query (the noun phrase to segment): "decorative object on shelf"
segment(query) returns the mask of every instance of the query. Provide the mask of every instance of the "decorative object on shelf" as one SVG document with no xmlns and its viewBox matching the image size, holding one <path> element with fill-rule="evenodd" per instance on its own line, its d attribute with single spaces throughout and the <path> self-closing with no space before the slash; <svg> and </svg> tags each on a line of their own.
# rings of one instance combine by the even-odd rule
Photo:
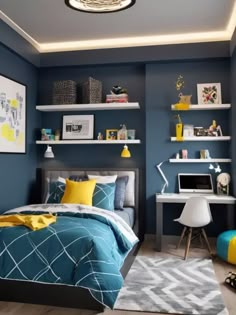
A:
<svg viewBox="0 0 236 315">
<path fill-rule="evenodd" d="M 174 117 L 177 118 L 178 122 L 176 125 L 176 141 L 183 141 L 183 135 L 182 137 L 183 130 L 183 126 L 181 118 L 179 114 Z"/>
<path fill-rule="evenodd" d="M 188 159 L 188 150 L 186 149 L 182 149 L 181 154 L 181 158 L 184 159 Z"/>
<path fill-rule="evenodd" d="M 213 124 L 209 127 L 208 132 L 208 136 L 223 136 L 222 130 L 220 125 L 217 126 L 216 121 L 217 120 L 213 120 L 212 123 Z"/>
<path fill-rule="evenodd" d="M 204 150 L 200 150 L 200 159 L 210 159 L 210 157 L 211 159 L 210 154 L 208 149 L 202 149 Z"/>
<path fill-rule="evenodd" d="M 175 83 L 176 90 L 178 91 L 182 89 L 183 87 L 184 89 L 184 79 L 182 75 L 179 75 Z"/>
<path fill-rule="evenodd" d="M 44 154 L 44 158 L 54 158 L 54 154 L 52 150 L 52 147 L 49 145 L 47 145 L 47 148 Z"/>
<path fill-rule="evenodd" d="M 111 90 L 111 94 L 107 94 L 106 97 L 106 103 L 127 103 L 128 101 L 128 93 L 126 88 L 122 88 L 121 86 L 115 85 L 117 86 L 113 86 Z"/>
<path fill-rule="evenodd" d="M 57 81 L 53 82 L 53 92 L 52 103 L 55 104 L 75 104 L 77 100 L 77 84 L 75 81 L 71 80 L 64 80 L 62 81 Z"/>
<path fill-rule="evenodd" d="M 161 168 L 162 164 L 167 161 L 163 161 L 158 164 L 156 166 L 162 177 L 164 181 L 164 184 L 161 190 L 161 194 L 164 194 L 166 187 L 168 187 L 169 184 Z"/>
<path fill-rule="evenodd" d="M 120 11 L 129 8 L 135 4 L 136 0 L 65 0 L 65 4 L 70 8 L 76 10 L 84 12 L 93 13 L 107 13 Z"/>
<path fill-rule="evenodd" d="M 181 91 L 178 96 L 179 96 L 179 102 L 175 104 L 175 109 L 178 110 L 188 110 L 191 103 L 191 96 L 193 95 L 184 95 Z M 184 88 L 184 79 L 182 75 L 179 75 L 175 83 L 176 90 L 179 91 Z"/>
<path fill-rule="evenodd" d="M 183 129 L 183 137 L 193 137 L 194 135 L 194 126 L 189 124 L 184 124 Z"/>
<path fill-rule="evenodd" d="M 87 81 L 82 84 L 82 95 L 83 103 L 86 104 L 97 103 L 101 103 L 102 101 L 102 82 L 91 77 L 89 77 Z"/>
<path fill-rule="evenodd" d="M 219 164 L 217 163 L 215 163 L 215 166 L 212 164 L 209 165 L 209 169 L 216 171 L 214 172 L 216 173 L 220 173 L 222 171 Z"/>
<path fill-rule="evenodd" d="M 130 158 L 131 156 L 131 154 L 129 150 L 127 145 L 124 145 L 123 149 L 121 153 L 121 157 L 124 158 Z"/>
<path fill-rule="evenodd" d="M 208 129 L 206 129 L 203 127 L 194 127 L 194 136 L 208 136 Z"/>
<path fill-rule="evenodd" d="M 135 138 L 135 136 L 136 130 L 132 129 L 128 129 L 127 132 L 127 136 L 128 140 L 134 140 Z"/>
<path fill-rule="evenodd" d="M 118 129 L 107 129 L 106 132 L 106 140 L 117 140 Z"/>
<path fill-rule="evenodd" d="M 41 140 L 43 141 L 47 141 L 51 140 L 52 133 L 52 129 L 47 128 L 43 128 L 42 130 L 41 128 Z"/>
<path fill-rule="evenodd" d="M 176 159 L 180 159 L 180 154 L 178 153 L 176 153 L 175 157 Z"/>
<path fill-rule="evenodd" d="M 26 153 L 26 85 L 20 83 L 7 77 L 0 75 L 0 84 L 1 90 L 0 95 L 1 115 L 0 124 L 0 152 L 7 153 Z"/>
<path fill-rule="evenodd" d="M 127 130 L 126 125 L 123 124 L 119 126 L 122 127 L 118 130 L 117 139 L 120 140 L 126 140 L 128 139 L 127 134 Z"/>
<path fill-rule="evenodd" d="M 222 103 L 221 94 L 221 83 L 205 83 L 201 84 L 197 84 L 197 88 L 198 104 L 220 104 Z"/>
<path fill-rule="evenodd" d="M 103 140 L 103 135 L 100 131 L 99 133 L 98 131 L 97 140 Z"/>
<path fill-rule="evenodd" d="M 60 140 L 60 129 L 56 129 L 55 134 L 55 140 L 58 141 Z"/>
<path fill-rule="evenodd" d="M 66 140 L 71 139 L 93 139 L 94 137 L 94 115 L 66 115 L 64 116 L 63 117 L 63 127 L 62 138 Z"/>
<path fill-rule="evenodd" d="M 231 178 L 229 174 L 227 173 L 222 173 L 218 175 L 216 180 L 217 182 L 217 194 L 222 195 L 229 195 L 229 185 Z"/>
</svg>

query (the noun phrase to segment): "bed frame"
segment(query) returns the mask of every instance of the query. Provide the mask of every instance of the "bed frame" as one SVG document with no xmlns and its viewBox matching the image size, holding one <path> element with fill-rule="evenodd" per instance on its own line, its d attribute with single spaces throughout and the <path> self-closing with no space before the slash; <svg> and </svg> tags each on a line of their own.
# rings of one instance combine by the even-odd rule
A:
<svg viewBox="0 0 236 315">
<path fill-rule="evenodd" d="M 64 285 L 44 284 L 26 281 L 8 280 L 0 279 L 0 300 L 5 301 L 10 301 L 35 304 L 50 305 L 68 307 L 72 308 L 91 309 L 102 311 L 104 310 L 104 306 L 92 297 L 88 289 Z M 126 258 L 121 270 L 123 277 L 126 276 L 134 260 L 143 239 L 142 215 L 139 207 L 140 199 L 139 188 L 140 178 L 139 170 L 135 168 L 59 168 L 55 169 L 37 169 L 37 177 L 40 183 L 41 188 L 41 200 L 44 200 L 47 188 L 47 182 L 46 178 L 51 177 L 65 176 L 89 172 L 97 172 L 102 175 L 111 175 L 116 174 L 125 175 L 126 172 L 133 172 L 135 177 L 134 197 L 135 201 L 135 211 L 136 215 L 135 222 L 133 229 L 136 235 L 139 237 L 140 241 L 132 250 Z"/>
</svg>

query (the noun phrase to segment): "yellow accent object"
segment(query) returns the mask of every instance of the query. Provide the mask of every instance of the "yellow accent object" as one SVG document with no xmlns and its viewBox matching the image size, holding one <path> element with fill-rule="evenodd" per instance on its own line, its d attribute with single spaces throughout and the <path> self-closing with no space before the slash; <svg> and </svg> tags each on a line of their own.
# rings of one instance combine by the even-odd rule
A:
<svg viewBox="0 0 236 315">
<path fill-rule="evenodd" d="M 228 250 L 228 262 L 233 263 L 231 264 L 236 264 L 236 237 L 234 237 L 230 240 Z"/>
<path fill-rule="evenodd" d="M 178 110 L 189 110 L 189 104 L 185 103 L 176 103 L 175 105 L 175 109 Z"/>
<path fill-rule="evenodd" d="M 14 99 L 13 98 L 10 102 L 10 106 L 16 108 L 18 108 L 19 104 L 18 100 Z"/>
<path fill-rule="evenodd" d="M 66 185 L 64 194 L 61 200 L 61 203 L 72 203 L 88 205 L 92 206 L 92 200 L 94 189 L 95 189 L 96 181 L 97 180 L 93 179 L 86 181 L 77 182 L 66 179 Z"/>
<path fill-rule="evenodd" d="M 121 153 L 121 157 L 124 158 L 130 158 L 131 156 L 131 154 L 129 150 L 127 145 L 124 145 L 124 147 Z"/>
<path fill-rule="evenodd" d="M 2 137 L 8 139 L 9 128 L 10 128 L 8 123 L 3 123 L 2 126 L 2 130 L 1 131 Z"/>
<path fill-rule="evenodd" d="M 177 125 L 176 123 L 176 141 L 183 141 L 183 137 L 182 135 L 183 129 L 183 125 L 182 123 L 178 123 Z"/>
<path fill-rule="evenodd" d="M 13 214 L 11 215 L 4 215 L 0 216 L 0 227 L 7 227 L 23 225 L 28 227 L 33 230 L 38 230 L 43 228 L 47 226 L 52 223 L 56 223 L 56 216 L 51 215 L 53 214 L 33 215 Z"/>
<path fill-rule="evenodd" d="M 16 145 L 22 145 L 24 142 L 24 134 L 21 130 L 17 138 L 16 139 Z"/>
</svg>

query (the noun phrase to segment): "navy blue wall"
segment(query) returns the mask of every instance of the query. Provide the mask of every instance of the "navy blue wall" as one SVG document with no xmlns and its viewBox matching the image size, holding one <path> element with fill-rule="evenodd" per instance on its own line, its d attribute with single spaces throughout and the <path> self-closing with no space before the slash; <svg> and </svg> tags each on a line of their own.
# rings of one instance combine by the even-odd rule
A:
<svg viewBox="0 0 236 315">
<path fill-rule="evenodd" d="M 155 168 L 156 164 L 169 159 L 182 149 L 187 149 L 190 157 L 194 158 L 199 157 L 199 151 L 202 149 L 208 149 L 212 157 L 230 157 L 230 144 L 221 142 L 187 142 L 179 143 L 170 141 L 170 135 L 175 136 L 174 131 L 175 121 L 173 116 L 177 113 L 170 110 L 171 104 L 178 102 L 178 92 L 175 87 L 175 82 L 180 73 L 184 78 L 185 86 L 182 92 L 185 94 L 192 94 L 192 104 L 197 104 L 197 83 L 217 82 L 221 82 L 223 103 L 230 103 L 230 59 L 210 60 L 203 61 L 179 62 L 171 62 L 151 64 L 146 66 L 146 175 L 146 196 L 147 200 L 146 215 L 146 228 L 149 233 L 155 233 L 155 222 L 153 219 L 155 216 L 155 193 L 160 192 L 163 184 L 163 180 Z M 181 112 L 183 123 L 206 127 L 210 126 L 214 118 L 222 127 L 223 135 L 230 135 L 229 120 L 230 111 L 190 111 L 188 112 Z M 169 182 L 169 186 L 166 192 L 177 192 L 177 178 L 176 176 L 178 172 L 209 172 L 208 164 L 171 164 L 168 161 L 161 166 Z M 164 217 L 164 234 L 171 234 L 179 233 L 180 226 L 172 221 L 180 215 L 180 206 L 165 206 Z M 216 209 L 214 217 L 214 224 L 210 226 L 210 234 L 214 234 L 225 228 L 225 216 L 222 216 Z M 222 169 L 226 171 L 229 170 L 226 166 L 222 164 Z"/>
<path fill-rule="evenodd" d="M 35 140 L 35 130 L 41 116 L 36 112 L 35 108 L 37 92 L 37 71 L 35 67 L 1 44 L 0 45 L 0 74 L 7 76 L 24 84 L 27 86 L 27 142 L 26 146 L 27 150 L 26 154 L 12 154 L 0 153 L 1 184 L 0 193 L 0 212 L 29 203 L 33 197 L 33 193 L 35 182 L 35 178 L 37 159 Z"/>
</svg>

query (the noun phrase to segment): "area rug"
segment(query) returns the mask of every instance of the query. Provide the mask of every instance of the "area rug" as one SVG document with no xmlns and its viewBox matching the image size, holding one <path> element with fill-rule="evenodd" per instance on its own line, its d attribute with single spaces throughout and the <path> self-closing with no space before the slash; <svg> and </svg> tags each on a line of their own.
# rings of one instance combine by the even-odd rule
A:
<svg viewBox="0 0 236 315">
<path fill-rule="evenodd" d="M 227 315 L 229 314 L 224 304 L 221 294 L 220 288 L 215 276 L 213 265 L 211 259 L 190 258 L 186 260 L 175 258 L 150 258 L 142 256 L 137 256 L 125 280 L 124 285 L 119 294 L 115 305 L 115 309 L 120 310 L 124 310 L 163 313 L 176 314 L 190 314 L 213 315 Z"/>
</svg>

